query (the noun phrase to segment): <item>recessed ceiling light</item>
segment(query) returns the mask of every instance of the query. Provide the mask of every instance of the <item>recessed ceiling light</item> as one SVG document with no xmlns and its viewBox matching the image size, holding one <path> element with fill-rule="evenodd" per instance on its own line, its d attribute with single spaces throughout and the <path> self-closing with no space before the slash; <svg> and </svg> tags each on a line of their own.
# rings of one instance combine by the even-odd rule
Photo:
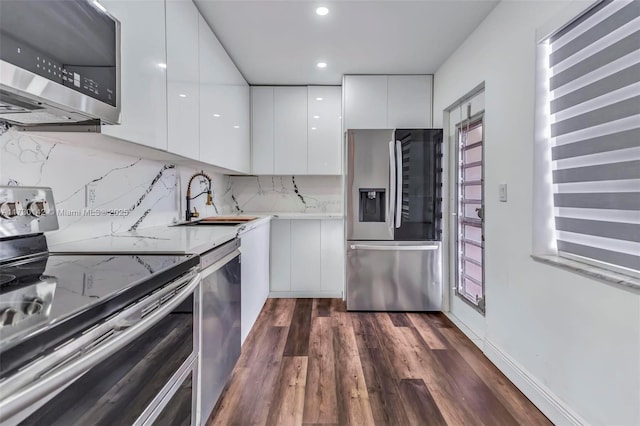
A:
<svg viewBox="0 0 640 426">
<path fill-rule="evenodd" d="M 321 97 L 316 97 L 315 100 L 317 101 L 321 101 L 324 99 Z"/>
<path fill-rule="evenodd" d="M 179 94 L 180 97 L 185 98 L 188 96 L 185 94 Z"/>
<path fill-rule="evenodd" d="M 219 118 L 220 116 L 220 114 L 215 113 L 212 115 L 216 118 Z"/>
<path fill-rule="evenodd" d="M 321 15 L 319 16 L 324 16 L 328 14 L 329 13 L 329 9 L 326 7 L 318 7 L 316 10 L 316 14 Z"/>
<path fill-rule="evenodd" d="M 234 125 L 233 128 L 238 129 L 241 127 L 238 125 Z"/>
<path fill-rule="evenodd" d="M 325 68 L 327 67 L 327 63 L 323 62 L 318 62 L 317 65 L 318 68 Z"/>
<path fill-rule="evenodd" d="M 314 119 L 318 119 L 321 117 L 318 115 L 314 115 L 313 117 Z"/>
<path fill-rule="evenodd" d="M 157 66 L 163 69 L 166 69 L 167 68 L 167 64 L 165 63 L 158 63 Z"/>
<path fill-rule="evenodd" d="M 316 127 L 312 127 L 311 130 L 316 130 Z"/>
</svg>

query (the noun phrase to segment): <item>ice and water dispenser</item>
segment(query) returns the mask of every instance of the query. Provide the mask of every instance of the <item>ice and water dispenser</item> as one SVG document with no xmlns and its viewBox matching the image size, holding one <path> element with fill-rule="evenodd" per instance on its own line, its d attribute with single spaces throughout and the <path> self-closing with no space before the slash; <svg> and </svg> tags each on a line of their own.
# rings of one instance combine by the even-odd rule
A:
<svg viewBox="0 0 640 426">
<path fill-rule="evenodd" d="M 359 222 L 385 222 L 386 218 L 385 189 L 359 188 Z"/>
</svg>

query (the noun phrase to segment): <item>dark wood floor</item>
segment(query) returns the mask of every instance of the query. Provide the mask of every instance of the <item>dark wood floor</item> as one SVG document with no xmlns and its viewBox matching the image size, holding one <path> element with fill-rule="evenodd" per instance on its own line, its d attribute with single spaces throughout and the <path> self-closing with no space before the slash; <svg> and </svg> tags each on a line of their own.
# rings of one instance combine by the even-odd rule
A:
<svg viewBox="0 0 640 426">
<path fill-rule="evenodd" d="M 441 313 L 348 313 L 340 299 L 269 299 L 244 345 L 241 357 L 209 423 L 216 425 L 459 425 L 545 425 L 551 424 L 513 384 Z"/>
</svg>

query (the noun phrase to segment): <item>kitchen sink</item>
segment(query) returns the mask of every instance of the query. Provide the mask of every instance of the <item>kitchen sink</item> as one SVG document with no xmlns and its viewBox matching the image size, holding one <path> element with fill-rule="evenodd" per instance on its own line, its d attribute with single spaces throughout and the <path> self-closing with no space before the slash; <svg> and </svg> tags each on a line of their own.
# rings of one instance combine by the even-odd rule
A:
<svg viewBox="0 0 640 426">
<path fill-rule="evenodd" d="M 258 219 L 258 217 L 248 216 L 215 216 L 187 222 L 181 222 L 174 225 L 175 226 L 231 226 L 235 226 L 247 223 L 253 220 Z"/>
</svg>

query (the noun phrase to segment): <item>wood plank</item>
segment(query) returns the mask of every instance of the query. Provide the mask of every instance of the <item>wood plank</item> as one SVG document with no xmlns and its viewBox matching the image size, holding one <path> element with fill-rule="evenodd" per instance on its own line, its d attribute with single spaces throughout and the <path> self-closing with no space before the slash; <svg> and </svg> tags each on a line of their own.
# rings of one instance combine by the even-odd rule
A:
<svg viewBox="0 0 640 426">
<path fill-rule="evenodd" d="M 419 352 L 415 350 L 406 337 L 402 332 L 408 330 L 413 331 L 413 329 L 399 327 L 395 327 L 386 313 L 376 313 L 375 316 L 380 343 L 387 358 L 391 364 L 395 375 L 397 379 L 418 379 L 422 378 L 423 372 L 423 363 L 419 356 Z"/>
<path fill-rule="evenodd" d="M 379 339 L 376 330 L 375 320 L 372 314 L 368 313 L 350 313 L 351 319 L 358 346 L 359 351 L 368 348 L 380 348 Z"/>
<path fill-rule="evenodd" d="M 413 323 L 408 318 L 406 313 L 400 312 L 390 312 L 386 315 L 388 315 L 391 321 L 395 327 L 413 327 Z"/>
<path fill-rule="evenodd" d="M 479 423 L 472 413 L 459 403 L 461 392 L 449 381 L 429 348 L 422 340 L 416 329 L 408 328 L 394 327 L 386 315 L 376 314 L 376 319 L 381 345 L 388 361 L 393 367 L 394 373 L 398 379 L 422 379 L 436 402 L 443 416 L 448 424 L 459 425 L 474 425 Z"/>
<path fill-rule="evenodd" d="M 276 386 L 283 352 L 287 339 L 287 327 L 270 327 L 267 331 L 267 338 L 263 340 L 263 346 L 257 353 L 262 354 L 248 363 L 250 374 L 241 395 L 240 404 L 241 410 L 237 407 L 232 417 L 228 418 L 228 424 L 265 424 L 268 416 L 272 395 Z"/>
<path fill-rule="evenodd" d="M 331 318 L 325 317 L 312 318 L 307 373 L 307 390 L 305 394 L 303 422 L 315 424 L 328 423 L 338 423 L 337 408 L 336 385 L 333 337 L 334 330 L 332 326 Z"/>
<path fill-rule="evenodd" d="M 384 425 L 408 425 L 412 424 L 406 414 L 406 408 L 403 404 L 400 395 L 398 387 L 398 382 L 395 378 L 389 365 L 381 349 L 367 347 L 360 349 L 360 357 L 368 393 L 373 416 L 375 424 Z"/>
<path fill-rule="evenodd" d="M 428 312 L 422 314 L 425 320 L 431 325 L 435 328 L 451 328 L 456 326 L 443 314 L 439 312 Z"/>
<path fill-rule="evenodd" d="M 335 366 L 337 385 L 336 391 L 338 410 L 338 424 L 369 425 L 374 424 L 373 417 L 360 360 L 355 336 L 352 327 L 335 327 L 333 338 L 333 344 L 335 356 Z M 339 322 L 346 325 L 349 321 L 348 313 L 336 314 L 343 317 Z"/>
<path fill-rule="evenodd" d="M 291 323 L 296 303 L 296 299 L 288 298 L 281 298 L 277 299 L 270 299 L 275 301 L 275 310 L 272 318 L 271 325 L 279 327 L 289 327 Z"/>
<path fill-rule="evenodd" d="M 315 299 L 316 303 L 316 316 L 321 317 L 328 317 L 331 315 L 331 311 L 332 301 L 336 299 L 324 298 L 320 298 L 322 299 Z"/>
<path fill-rule="evenodd" d="M 223 391 L 218 402 L 206 423 L 210 426 L 225 426 L 231 424 L 231 419 L 233 418 L 238 406 L 241 406 L 244 399 L 247 386 L 247 381 L 251 370 L 247 368 L 238 368 L 236 367 L 228 384 Z"/>
<path fill-rule="evenodd" d="M 399 387 L 402 398 L 405 402 L 406 414 L 409 419 L 406 424 L 415 425 L 422 424 L 447 426 L 447 424 L 423 380 L 414 379 L 404 379 L 400 381 Z"/>
<path fill-rule="evenodd" d="M 308 356 L 311 317 L 312 299 L 296 299 L 295 306 L 284 352 L 283 356 Z"/>
<path fill-rule="evenodd" d="M 284 357 L 282 361 L 279 375 L 277 381 L 277 385 L 272 397 L 273 403 L 270 408 L 266 424 L 271 425 L 296 425 L 302 423 L 305 398 L 305 394 L 307 371 L 307 356 L 303 357 Z"/>
<path fill-rule="evenodd" d="M 410 313 L 408 316 L 410 320 L 420 335 L 422 339 L 430 349 L 435 350 L 446 349 L 448 348 L 442 335 L 428 323 L 422 314 Z"/>
<path fill-rule="evenodd" d="M 444 351 L 434 351 L 434 356 L 442 366 L 445 373 L 461 392 L 464 403 L 475 415 L 482 423 L 492 425 L 496 424 L 501 425 L 519 425 L 518 421 L 514 418 L 500 401 L 495 397 L 489 388 L 475 372 L 469 366 L 456 351 Z"/>
<path fill-rule="evenodd" d="M 515 418 L 518 423 L 529 425 L 550 425 L 552 424 L 502 372 L 482 353 L 478 347 L 465 336 L 459 329 L 441 329 L 442 334 L 452 348 L 453 346 L 461 356 L 486 384 L 493 393 Z"/>
</svg>

